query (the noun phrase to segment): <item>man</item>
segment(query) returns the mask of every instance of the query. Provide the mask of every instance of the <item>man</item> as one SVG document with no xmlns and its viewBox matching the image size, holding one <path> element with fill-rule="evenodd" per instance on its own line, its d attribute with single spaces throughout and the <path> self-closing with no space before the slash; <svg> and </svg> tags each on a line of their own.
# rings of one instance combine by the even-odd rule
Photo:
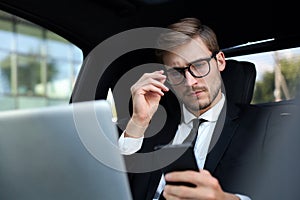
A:
<svg viewBox="0 0 300 200">
<path fill-rule="evenodd" d="M 120 147 L 124 154 L 131 155 L 141 152 L 149 152 L 158 144 L 165 143 L 161 141 L 167 141 L 173 144 L 180 144 L 187 138 L 189 133 L 192 128 L 192 119 L 195 118 L 206 120 L 199 127 L 199 131 L 194 149 L 199 169 L 199 171 L 176 171 L 163 175 L 160 170 L 154 170 L 148 173 L 130 173 L 130 183 L 134 199 L 158 199 L 160 195 L 167 199 L 249 199 L 247 196 L 243 195 L 243 191 L 235 191 L 235 186 L 230 192 L 224 191 L 218 179 L 213 176 L 212 172 L 216 172 L 217 177 L 223 170 L 222 166 L 218 167 L 222 160 L 212 161 L 215 157 L 222 156 L 226 149 L 231 137 L 234 133 L 233 116 L 238 116 L 239 110 L 235 108 L 233 110 L 226 101 L 221 89 L 222 81 L 220 72 L 224 70 L 226 64 L 224 52 L 220 51 L 215 33 L 208 27 L 201 24 L 199 20 L 192 18 L 187 18 L 167 27 L 177 32 L 167 33 L 160 38 L 159 43 L 164 50 L 160 50 L 158 54 L 166 69 L 144 74 L 131 88 L 133 107 L 133 113 L 124 131 L 119 140 Z M 145 138 L 144 134 L 148 127 L 153 116 L 157 110 L 160 100 L 170 89 L 165 85 L 166 81 L 171 86 L 179 100 L 183 103 L 182 108 L 182 119 L 179 124 L 174 123 L 175 129 L 169 127 L 166 131 L 162 130 L 161 133 L 149 138 Z M 216 128 L 217 122 L 223 125 L 225 121 L 224 129 L 229 123 L 230 128 L 222 132 L 218 142 L 212 145 L 212 139 Z M 166 181 L 171 182 L 187 182 L 196 185 L 196 187 L 166 185 Z M 226 113 L 226 120 L 221 119 L 221 113 Z M 212 157 L 207 156 L 212 147 Z M 220 176 L 225 186 L 227 181 Z M 227 112 L 225 108 L 227 104 Z"/>
</svg>

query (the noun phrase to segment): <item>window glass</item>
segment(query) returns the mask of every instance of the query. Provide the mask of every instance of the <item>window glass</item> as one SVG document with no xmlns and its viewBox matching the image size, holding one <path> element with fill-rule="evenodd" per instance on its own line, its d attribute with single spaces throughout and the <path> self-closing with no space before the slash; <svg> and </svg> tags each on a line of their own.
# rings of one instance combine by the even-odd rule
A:
<svg viewBox="0 0 300 200">
<path fill-rule="evenodd" d="M 22 109 L 26 108 L 50 106 L 60 104 L 68 104 L 75 81 L 83 61 L 83 56 L 82 52 L 78 47 L 56 34 L 44 28 L 18 17 L 2 11 L 0 11 L 0 37 L 1 41 L 0 46 L 0 110 Z"/>
<path fill-rule="evenodd" d="M 37 86 L 42 83 L 41 68 L 41 62 L 42 62 L 39 56 L 31 55 L 32 56 L 27 55 L 29 56 L 18 56 L 17 59 L 17 84 L 18 88 L 17 92 L 19 95 L 32 96 L 41 95 L 45 95 L 44 93 L 40 94 L 37 93 Z"/>
<path fill-rule="evenodd" d="M 17 32 L 16 35 L 16 51 L 19 53 L 29 54 L 27 53 L 35 54 L 41 54 L 42 42 L 42 29 L 41 29 L 37 27 L 31 27 L 27 24 L 17 24 L 16 27 Z"/>
<path fill-rule="evenodd" d="M 0 45 L 0 50 L 5 51 L 6 49 L 10 49 L 13 44 L 13 37 L 12 28 L 12 24 L 8 22 L 0 20 L 0 36 L 1 40 Z"/>
<path fill-rule="evenodd" d="M 11 73 L 10 60 L 10 56 L 9 52 L 0 51 L 0 78 L 1 82 L 0 87 L 0 94 L 10 94 L 11 92 Z"/>
<path fill-rule="evenodd" d="M 296 91 L 299 91 L 300 79 L 300 48 L 294 48 L 290 49 L 286 49 L 278 51 L 268 52 L 243 56 L 235 57 L 230 58 L 242 61 L 249 61 L 254 63 L 256 67 L 257 73 L 255 88 L 252 103 L 258 103 L 275 102 L 279 101 L 292 99 L 296 97 Z"/>
<path fill-rule="evenodd" d="M 73 80 L 72 79 L 73 75 L 72 72 L 72 68 L 74 67 L 72 63 L 67 61 L 68 60 L 61 60 L 49 59 L 47 63 L 48 63 L 48 66 L 51 66 L 51 70 L 49 69 L 47 70 L 48 72 L 47 93 L 49 98 L 66 98 L 70 97 L 71 93 Z M 68 79 L 64 78 L 66 77 L 71 77 Z"/>
</svg>

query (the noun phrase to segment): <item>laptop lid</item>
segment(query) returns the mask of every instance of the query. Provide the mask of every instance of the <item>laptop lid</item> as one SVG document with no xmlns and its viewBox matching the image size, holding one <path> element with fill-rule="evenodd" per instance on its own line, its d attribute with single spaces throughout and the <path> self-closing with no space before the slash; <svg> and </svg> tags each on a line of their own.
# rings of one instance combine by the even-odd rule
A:
<svg viewBox="0 0 300 200">
<path fill-rule="evenodd" d="M 45 200 L 54 200 L 96 199 L 115 200 L 117 199 L 128 200 L 132 199 L 126 173 L 124 160 L 117 147 L 118 134 L 117 129 L 112 120 L 112 115 L 110 106 L 108 102 L 104 100 L 75 103 L 69 105 L 48 107 L 39 109 L 34 109 L 0 112 L 0 199 Z"/>
</svg>

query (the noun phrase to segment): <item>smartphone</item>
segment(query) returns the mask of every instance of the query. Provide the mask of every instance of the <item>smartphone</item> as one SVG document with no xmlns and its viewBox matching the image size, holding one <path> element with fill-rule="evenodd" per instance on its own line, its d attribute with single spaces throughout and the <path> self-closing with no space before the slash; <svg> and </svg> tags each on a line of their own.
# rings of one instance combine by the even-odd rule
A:
<svg viewBox="0 0 300 200">
<path fill-rule="evenodd" d="M 179 171 L 190 170 L 199 171 L 199 167 L 198 167 L 194 153 L 193 146 L 189 144 L 179 144 L 177 145 L 163 145 L 157 146 L 156 145 L 155 150 L 159 150 L 159 153 L 156 154 L 156 158 L 158 162 L 164 163 L 165 159 L 170 159 L 174 160 L 169 164 L 161 168 L 163 174 L 167 174 L 167 173 L 175 171 Z M 185 182 L 167 182 L 167 184 L 176 185 L 185 185 L 191 187 L 196 187 L 193 184 Z"/>
</svg>

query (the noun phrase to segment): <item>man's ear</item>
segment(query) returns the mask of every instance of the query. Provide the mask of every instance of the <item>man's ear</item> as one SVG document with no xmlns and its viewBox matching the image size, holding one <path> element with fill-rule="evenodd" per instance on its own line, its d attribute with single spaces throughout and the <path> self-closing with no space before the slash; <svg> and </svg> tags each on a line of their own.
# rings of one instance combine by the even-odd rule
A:
<svg viewBox="0 0 300 200">
<path fill-rule="evenodd" d="M 226 63 L 225 56 L 223 52 L 221 50 L 216 56 L 216 58 L 218 66 L 219 71 L 223 71 L 225 69 Z"/>
</svg>

